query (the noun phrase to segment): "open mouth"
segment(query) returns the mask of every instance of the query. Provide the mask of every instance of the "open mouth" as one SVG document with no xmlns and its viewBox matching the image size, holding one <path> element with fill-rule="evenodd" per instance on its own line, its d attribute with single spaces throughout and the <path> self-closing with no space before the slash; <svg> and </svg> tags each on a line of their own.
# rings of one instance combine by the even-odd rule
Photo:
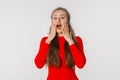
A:
<svg viewBox="0 0 120 80">
<path fill-rule="evenodd" d="M 57 25 L 57 28 L 60 29 L 61 27 L 61 25 Z"/>
</svg>

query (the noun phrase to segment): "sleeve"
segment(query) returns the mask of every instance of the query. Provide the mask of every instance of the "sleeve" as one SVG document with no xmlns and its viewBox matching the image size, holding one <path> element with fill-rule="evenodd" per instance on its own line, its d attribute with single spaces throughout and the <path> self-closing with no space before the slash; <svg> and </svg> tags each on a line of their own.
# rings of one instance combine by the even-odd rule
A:
<svg viewBox="0 0 120 80">
<path fill-rule="evenodd" d="M 44 41 L 48 38 L 47 37 L 43 37 L 41 40 L 38 52 L 34 60 L 34 62 L 37 68 L 42 68 L 44 66 L 46 59 L 48 51 L 49 45 L 49 44 Z"/>
<path fill-rule="evenodd" d="M 86 62 L 86 60 L 83 48 L 83 44 L 82 39 L 78 36 L 77 35 L 76 39 L 78 43 L 78 46 L 75 45 L 77 44 L 73 44 L 69 46 L 71 53 L 73 57 L 75 63 L 78 68 L 83 68 Z"/>
</svg>

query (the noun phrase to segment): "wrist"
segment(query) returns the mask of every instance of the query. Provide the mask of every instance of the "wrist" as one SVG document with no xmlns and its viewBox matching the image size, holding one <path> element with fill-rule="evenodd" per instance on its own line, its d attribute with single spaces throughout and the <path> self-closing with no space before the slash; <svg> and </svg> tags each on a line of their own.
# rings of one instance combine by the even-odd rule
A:
<svg viewBox="0 0 120 80">
<path fill-rule="evenodd" d="M 51 41 L 48 37 L 45 42 L 49 44 L 50 44 Z"/>
<path fill-rule="evenodd" d="M 75 41 L 71 40 L 69 41 L 68 42 L 69 46 L 70 45 L 74 44 L 74 42 Z"/>
</svg>

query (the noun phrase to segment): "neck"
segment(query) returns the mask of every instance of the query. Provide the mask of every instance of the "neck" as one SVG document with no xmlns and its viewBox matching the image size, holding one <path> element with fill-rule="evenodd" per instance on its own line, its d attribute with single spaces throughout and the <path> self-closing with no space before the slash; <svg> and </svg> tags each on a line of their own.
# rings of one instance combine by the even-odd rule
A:
<svg viewBox="0 0 120 80">
<path fill-rule="evenodd" d="M 62 33 L 58 33 L 58 36 L 63 36 L 63 34 Z"/>
</svg>

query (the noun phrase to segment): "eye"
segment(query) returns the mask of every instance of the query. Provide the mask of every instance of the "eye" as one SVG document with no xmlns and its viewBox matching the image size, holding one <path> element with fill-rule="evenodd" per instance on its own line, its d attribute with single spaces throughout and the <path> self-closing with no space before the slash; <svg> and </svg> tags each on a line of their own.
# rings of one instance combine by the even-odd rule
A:
<svg viewBox="0 0 120 80">
<path fill-rule="evenodd" d="M 66 17 L 61 17 L 61 19 L 64 19 Z"/>
<path fill-rule="evenodd" d="M 53 17 L 54 20 L 58 19 L 56 18 L 58 17 Z"/>
</svg>

